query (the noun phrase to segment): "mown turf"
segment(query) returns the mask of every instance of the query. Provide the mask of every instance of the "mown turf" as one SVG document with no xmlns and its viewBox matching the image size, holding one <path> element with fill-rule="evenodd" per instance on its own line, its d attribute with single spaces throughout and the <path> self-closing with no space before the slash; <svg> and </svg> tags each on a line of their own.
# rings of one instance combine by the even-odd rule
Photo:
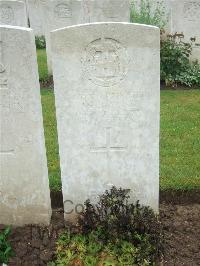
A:
<svg viewBox="0 0 200 266">
<path fill-rule="evenodd" d="M 192 90 L 188 91 L 163 91 L 161 94 L 161 124 L 160 147 L 160 184 L 162 189 L 183 189 L 200 188 L 200 90 Z"/>
<path fill-rule="evenodd" d="M 37 49 L 37 53 L 38 67 L 40 81 L 44 81 L 48 79 L 48 75 L 47 62 L 46 50 L 44 49 Z"/>
<path fill-rule="evenodd" d="M 55 112 L 54 94 L 53 94 L 52 90 L 50 90 L 44 89 L 46 90 L 41 90 L 42 99 L 43 115 L 44 128 L 45 132 L 45 137 L 47 154 L 49 177 L 50 186 L 51 190 L 57 191 L 61 189 L 60 171 L 59 160 L 59 154 L 57 136 L 57 128 Z"/>
</svg>

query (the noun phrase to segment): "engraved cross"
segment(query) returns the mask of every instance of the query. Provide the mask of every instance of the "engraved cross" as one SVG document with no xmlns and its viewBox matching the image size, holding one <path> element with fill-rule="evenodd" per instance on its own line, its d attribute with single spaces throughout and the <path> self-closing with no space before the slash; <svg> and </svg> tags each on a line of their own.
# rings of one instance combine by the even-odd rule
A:
<svg viewBox="0 0 200 266">
<path fill-rule="evenodd" d="M 123 146 L 112 146 L 111 143 L 111 128 L 107 127 L 109 128 L 106 128 L 106 145 L 101 147 L 96 147 L 91 150 L 91 152 L 98 153 L 98 152 L 103 153 L 107 153 L 109 156 L 110 152 L 121 152 L 125 150 L 127 148 Z"/>
<path fill-rule="evenodd" d="M 0 155 L 13 155 L 14 154 L 14 150 L 8 150 L 4 149 L 6 150 L 0 150 Z"/>
<path fill-rule="evenodd" d="M 111 144 L 111 130 L 113 130 L 109 127 L 107 127 L 106 130 L 106 145 L 98 147 L 95 147 L 91 149 L 91 152 L 94 153 L 105 153 L 107 156 L 107 177 L 108 181 L 110 180 L 110 176 L 111 172 L 110 169 L 111 153 L 116 152 L 123 152 L 128 148 L 124 146 L 115 146 Z"/>
</svg>

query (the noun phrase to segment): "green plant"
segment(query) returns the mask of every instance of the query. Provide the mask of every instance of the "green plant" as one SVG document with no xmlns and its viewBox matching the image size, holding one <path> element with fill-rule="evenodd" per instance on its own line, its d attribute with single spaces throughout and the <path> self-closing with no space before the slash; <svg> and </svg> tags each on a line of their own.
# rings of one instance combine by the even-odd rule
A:
<svg viewBox="0 0 200 266">
<path fill-rule="evenodd" d="M 140 247 L 142 253 L 154 260 L 156 256 L 159 257 L 163 249 L 162 227 L 157 215 L 154 214 L 153 210 L 148 207 L 141 206 L 137 200 L 136 204 L 129 203 L 130 194 L 129 196 L 130 189 L 118 189 L 114 187 L 109 191 L 106 191 L 102 196 L 101 194 L 99 201 L 96 205 L 92 205 L 88 199 L 85 203 L 85 211 L 81 215 L 79 219 L 79 223 L 82 229 L 83 233 L 87 235 L 94 231 L 98 232 L 98 237 L 104 244 L 108 244 L 110 241 L 114 243 L 120 239 L 132 243 L 136 247 Z"/>
<path fill-rule="evenodd" d="M 75 265 L 86 266 L 126 266 L 136 265 L 141 266 L 155 265 L 155 263 L 162 251 L 162 247 L 161 243 L 163 239 L 162 237 L 161 226 L 157 217 L 149 207 L 141 207 L 137 201 L 136 205 L 128 203 L 129 195 L 129 190 L 113 188 L 109 191 L 107 191 L 101 196 L 98 204 L 93 206 L 88 200 L 85 204 L 86 208 L 79 221 L 79 234 L 66 232 L 60 236 L 57 242 L 56 255 L 56 259 L 55 264 L 48 264 L 51 265 L 64 266 L 68 265 L 71 266 Z"/>
<path fill-rule="evenodd" d="M 46 48 L 46 44 L 45 37 L 43 36 L 36 36 L 35 39 L 36 48 L 38 49 L 42 49 Z"/>
<path fill-rule="evenodd" d="M 200 64 L 199 64 L 195 62 L 189 64 L 187 69 L 179 74 L 176 78 L 176 83 L 179 83 L 190 87 L 193 86 L 200 85 Z"/>
<path fill-rule="evenodd" d="M 175 86 L 178 84 L 189 86 L 200 85 L 200 65 L 197 63 L 191 63 L 190 58 L 192 51 L 192 43 L 186 43 L 181 40 L 184 38 L 184 34 L 177 34 L 177 33 L 173 35 L 168 35 L 167 40 L 161 40 L 161 81 L 165 81 L 166 85 L 171 85 Z"/>
<path fill-rule="evenodd" d="M 99 239 L 95 239 L 90 235 L 94 233 L 94 232 L 86 236 L 80 235 L 72 235 L 69 240 L 66 236 L 66 234 L 61 235 L 57 243 L 56 256 L 57 257 L 56 261 L 48 264 L 50 266 L 80 265 L 83 266 L 113 266 L 117 265 L 121 266 L 128 265 L 130 266 L 135 265 L 141 266 L 146 265 L 152 265 L 152 261 L 150 264 L 150 259 L 147 253 L 143 254 L 143 252 L 145 250 L 135 247 L 132 243 L 118 239 L 114 242 L 110 242 L 106 244 Z M 84 238 L 84 249 L 81 251 L 78 246 L 82 245 Z M 149 262 L 149 264 L 146 263 Z"/>
<path fill-rule="evenodd" d="M 140 1 L 140 5 L 137 5 L 137 2 L 133 0 L 131 4 L 131 8 L 130 19 L 131 22 L 136 23 L 151 25 L 159 27 L 161 29 L 163 29 L 167 23 L 167 15 L 165 11 L 165 9 L 162 2 L 156 2 L 154 8 L 149 0 L 142 0 Z"/>
<path fill-rule="evenodd" d="M 13 251 L 11 246 L 7 239 L 11 232 L 11 228 L 9 227 L 7 227 L 4 231 L 0 233 L 0 263 L 8 263 L 10 257 L 14 256 L 15 255 L 14 251 Z"/>
</svg>

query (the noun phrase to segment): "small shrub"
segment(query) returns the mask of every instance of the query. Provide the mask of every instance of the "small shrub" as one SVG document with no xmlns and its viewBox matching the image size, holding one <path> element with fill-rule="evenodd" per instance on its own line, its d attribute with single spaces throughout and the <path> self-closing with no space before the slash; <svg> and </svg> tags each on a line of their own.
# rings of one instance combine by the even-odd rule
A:
<svg viewBox="0 0 200 266">
<path fill-rule="evenodd" d="M 189 86 L 200 85 L 200 65 L 197 63 L 190 63 L 190 57 L 192 53 L 192 43 L 186 43 L 181 40 L 184 38 L 184 34 L 175 34 L 173 35 L 168 35 L 167 39 L 161 41 L 161 80 L 165 82 L 167 86 L 168 85 L 176 86 L 178 84 Z"/>
<path fill-rule="evenodd" d="M 45 49 L 46 48 L 46 44 L 45 37 L 43 36 L 36 36 L 35 38 L 36 48 L 39 49 Z"/>
<path fill-rule="evenodd" d="M 57 241 L 56 256 L 56 261 L 48 264 L 54 266 L 58 265 L 61 266 L 73 265 L 88 266 L 123 266 L 125 265 L 130 266 L 135 265 L 142 266 L 155 265 L 156 260 L 162 251 L 162 234 L 161 225 L 157 217 L 150 208 L 140 206 L 138 202 L 134 205 L 129 203 L 129 190 L 119 189 L 113 187 L 110 191 L 106 191 L 100 198 L 98 204 L 92 205 L 88 199 L 85 203 L 86 208 L 79 220 L 79 234 L 67 232 L 61 235 Z"/>
<path fill-rule="evenodd" d="M 0 263 L 8 263 L 10 257 L 14 256 L 15 255 L 13 250 L 12 249 L 10 244 L 7 239 L 11 232 L 11 228 L 9 227 L 8 227 L 1 233 L 0 234 Z"/>
<path fill-rule="evenodd" d="M 88 199 L 85 203 L 85 210 L 82 214 L 79 220 L 79 224 L 81 225 L 83 233 L 86 235 L 94 231 L 98 232 L 98 237 L 105 243 L 114 242 L 119 239 L 123 241 L 127 241 L 131 243 L 136 247 L 140 247 L 142 254 L 147 255 L 146 251 L 148 254 L 147 258 L 151 254 L 150 258 L 154 261 L 155 257 L 160 257 L 163 247 L 162 228 L 157 215 L 156 216 L 151 208 L 140 205 L 138 201 L 135 205 L 130 203 L 129 202 L 130 195 L 129 197 L 130 190 L 120 189 L 113 187 L 110 191 L 106 191 L 100 198 L 99 202 L 95 205 L 92 205 Z"/>
<path fill-rule="evenodd" d="M 131 4 L 131 11 L 130 18 L 131 22 L 136 23 L 137 23 L 156 26 L 160 28 L 161 29 L 163 29 L 167 23 L 167 15 L 165 11 L 165 9 L 162 2 L 159 2 L 155 3 L 155 8 L 151 5 L 150 0 L 142 0 L 140 1 L 140 5 L 137 8 L 137 5 L 135 1 L 133 0 Z"/>
</svg>

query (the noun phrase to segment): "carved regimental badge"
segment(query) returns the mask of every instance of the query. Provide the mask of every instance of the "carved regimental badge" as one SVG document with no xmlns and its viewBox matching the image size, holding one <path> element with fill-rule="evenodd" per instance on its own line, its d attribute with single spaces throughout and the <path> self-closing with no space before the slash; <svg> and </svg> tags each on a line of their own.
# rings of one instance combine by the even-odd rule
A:
<svg viewBox="0 0 200 266">
<path fill-rule="evenodd" d="M 10 24 L 14 19 L 14 14 L 13 10 L 10 6 L 4 5 L 0 5 L 0 23 L 6 24 Z"/>
<path fill-rule="evenodd" d="M 128 58 L 126 49 L 122 46 L 120 42 L 114 39 L 108 38 L 100 38 L 92 42 L 85 48 L 84 55 L 82 59 L 83 69 L 84 74 L 89 80 L 95 84 L 100 86 L 107 87 L 112 86 L 118 83 L 124 79 L 128 71 Z"/>
<path fill-rule="evenodd" d="M 70 3 L 68 4 L 63 3 L 56 5 L 56 6 L 54 10 L 55 17 L 60 19 L 71 18 L 72 14 L 71 4 Z"/>
</svg>

